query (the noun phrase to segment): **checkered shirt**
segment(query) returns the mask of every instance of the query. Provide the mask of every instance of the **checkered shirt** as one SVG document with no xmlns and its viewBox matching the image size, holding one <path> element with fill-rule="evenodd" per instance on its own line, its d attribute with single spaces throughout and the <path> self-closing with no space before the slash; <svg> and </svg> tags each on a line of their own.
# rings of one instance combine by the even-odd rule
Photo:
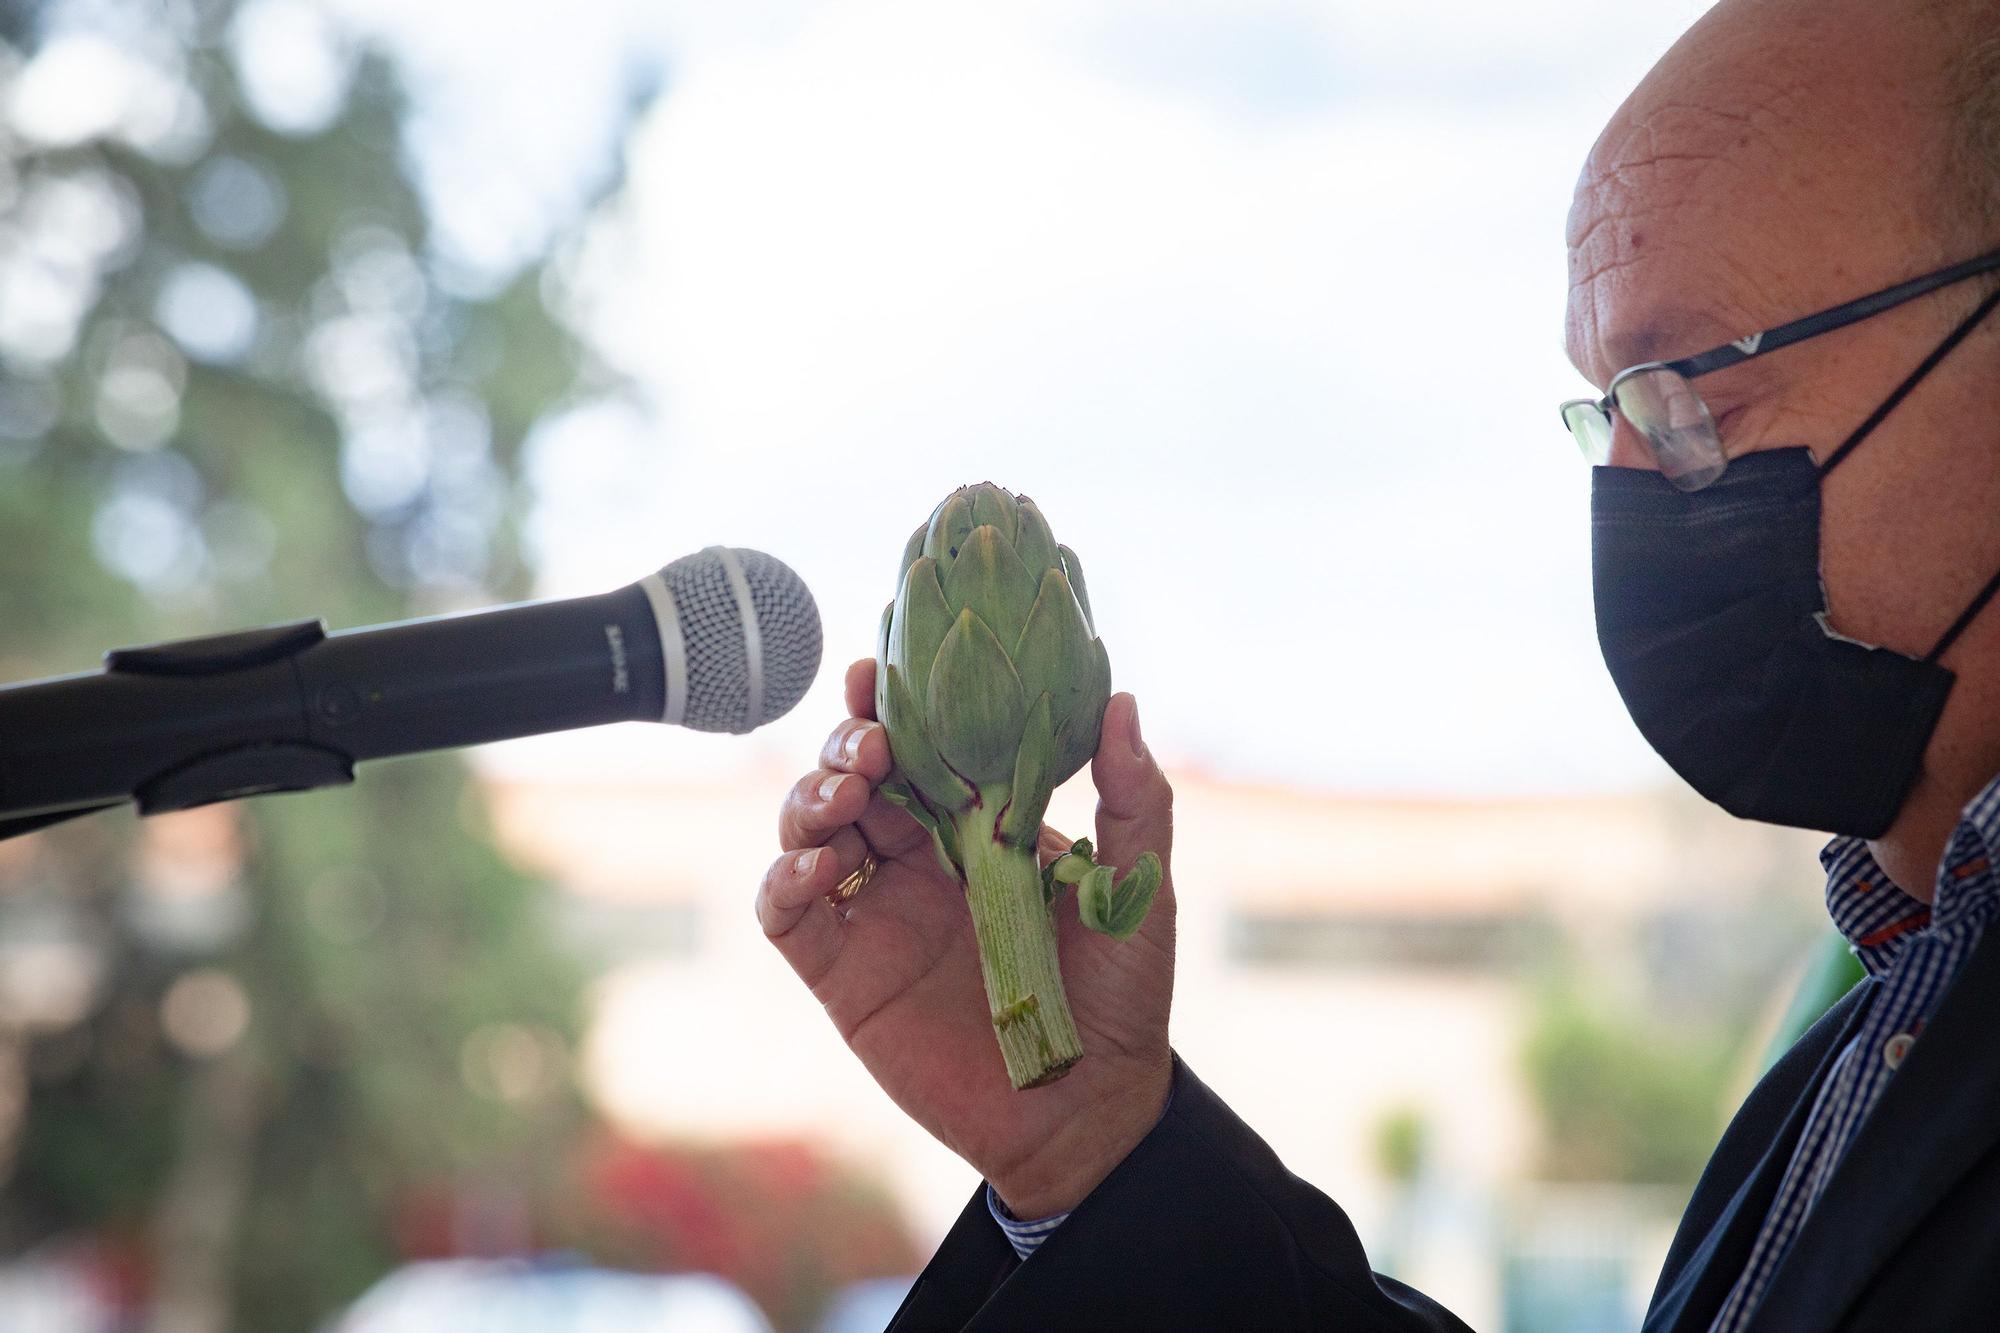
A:
<svg viewBox="0 0 2000 1333">
<path fill-rule="evenodd" d="M 2000 902 L 2000 878 L 1993 865 L 2000 848 L 2000 777 L 1968 805 L 1940 863 L 1932 907 L 1904 894 L 1886 877 L 1860 838 L 1836 838 L 1823 850 L 1829 912 L 1867 972 L 1879 982 L 1857 1033 L 1840 1053 L 1813 1106 L 1746 1265 L 1710 1327 L 1710 1333 L 1738 1333 L 1752 1316 L 1771 1278 L 1858 1131 L 1943 997 Z"/>
</svg>

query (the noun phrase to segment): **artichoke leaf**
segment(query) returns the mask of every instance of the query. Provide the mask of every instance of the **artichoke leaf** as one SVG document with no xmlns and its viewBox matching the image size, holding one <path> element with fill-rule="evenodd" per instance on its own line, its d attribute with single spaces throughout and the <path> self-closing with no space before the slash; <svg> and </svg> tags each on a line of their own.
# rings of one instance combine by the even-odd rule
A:
<svg viewBox="0 0 2000 1333">
<path fill-rule="evenodd" d="M 898 780 L 899 774 L 893 772 L 876 790 L 881 797 L 907 812 L 927 829 L 934 829 L 938 823 L 937 817 L 918 795 L 914 787 Z"/>
<path fill-rule="evenodd" d="M 1076 841 L 1070 850 L 1053 860 L 1049 868 L 1056 880 L 1064 884 L 1075 885 L 1094 867 L 1094 849 L 1090 839 L 1084 838 Z"/>
<path fill-rule="evenodd" d="M 898 570 L 898 585 L 900 586 L 912 564 L 923 554 L 929 527 L 928 522 L 915 530 L 906 544 Z"/>
<path fill-rule="evenodd" d="M 1012 654 L 1029 697 L 1047 691 L 1051 698 L 1052 718 L 1059 732 L 1068 733 L 1051 780 L 1058 785 L 1081 767 L 1075 756 L 1079 752 L 1086 758 L 1094 751 L 1103 708 L 1110 695 L 1098 683 L 1093 640 L 1062 572 L 1052 568 L 1043 577 L 1039 592 Z"/>
<path fill-rule="evenodd" d="M 948 766 L 939 752 L 900 670 L 891 662 L 880 669 L 886 681 L 881 719 L 890 742 L 893 758 L 906 779 L 935 806 L 947 811 L 970 810 L 976 799 L 975 791 Z"/>
<path fill-rule="evenodd" d="M 1093 640 L 1090 645 L 1089 662 L 1077 712 L 1072 715 L 1058 734 L 1057 771 L 1066 777 L 1079 770 L 1092 759 L 1100 742 L 1103 713 L 1111 694 L 1110 664 L 1102 640 Z"/>
<path fill-rule="evenodd" d="M 1000 820 L 998 831 L 1002 838 L 1016 846 L 1032 848 L 1038 843 L 1041 825 L 1053 788 L 1050 774 L 1055 758 L 1055 741 L 1048 693 L 1036 696 L 1020 739 L 1009 803 Z"/>
<path fill-rule="evenodd" d="M 937 577 L 938 563 L 929 557 L 919 557 L 906 572 L 897 602 L 898 614 L 890 630 L 884 661 L 897 668 L 907 682 L 913 701 L 926 698 L 929 675 L 942 644 L 952 626 L 954 614 Z"/>
<path fill-rule="evenodd" d="M 896 605 L 893 601 L 884 608 L 878 630 L 874 692 L 874 716 L 879 720 L 885 715 L 886 669 L 889 662 L 888 649 Z"/>
<path fill-rule="evenodd" d="M 1066 545 L 1059 544 L 1057 549 L 1070 586 L 1074 592 L 1084 618 L 1092 636 L 1096 635 L 1094 620 L 1079 558 L 1073 550 Z"/>
<path fill-rule="evenodd" d="M 911 815 L 929 833 L 933 852 L 942 870 L 948 875 L 963 880 L 964 872 L 954 857 L 946 839 L 948 822 L 938 820 L 913 789 L 891 781 L 882 784 L 878 790 L 882 797 Z"/>
<path fill-rule="evenodd" d="M 1074 885 L 1082 880 L 1094 866 L 1092 845 L 1088 837 L 1076 841 L 1069 850 L 1056 857 L 1041 870 L 1045 905 L 1051 903 L 1064 886 Z"/>
<path fill-rule="evenodd" d="M 938 562 L 941 577 L 956 559 L 960 548 L 973 526 L 970 502 L 962 490 L 948 497 L 932 514 L 922 552 Z"/>
<path fill-rule="evenodd" d="M 989 482 L 972 487 L 970 493 L 972 522 L 974 526 L 989 525 L 996 527 L 1004 538 L 1011 544 L 1016 535 L 1018 518 L 1016 501 L 1003 489 Z"/>
<path fill-rule="evenodd" d="M 1131 870 L 1123 877 L 1115 880 L 1110 866 L 1094 866 L 1077 883 L 1078 916 L 1087 927 L 1120 940 L 1129 938 L 1144 922 L 1163 879 L 1163 867 L 1158 856 L 1150 851 L 1141 855 Z"/>
<path fill-rule="evenodd" d="M 925 716 L 939 755 L 960 777 L 977 787 L 1010 779 L 1027 710 L 1020 679 L 1007 654 L 988 626 L 969 608 L 961 611 L 940 648 L 928 682 Z"/>
<path fill-rule="evenodd" d="M 1085 926 L 1100 933 L 1116 936 L 1109 923 L 1110 895 L 1113 882 L 1113 873 L 1110 867 L 1094 866 L 1076 883 L 1076 902 L 1079 918 Z"/>
<path fill-rule="evenodd" d="M 1005 645 L 1014 643 L 1038 596 L 1037 576 L 1029 572 L 999 529 L 988 524 L 972 529 L 943 583 L 943 600 L 955 611 L 970 608 Z"/>
<path fill-rule="evenodd" d="M 1014 547 L 1024 566 L 1038 579 L 1047 569 L 1060 567 L 1060 558 L 1052 532 L 1046 520 L 1032 500 L 1023 497 L 1019 502 L 1018 529 L 1014 538 Z"/>
<path fill-rule="evenodd" d="M 954 819 L 948 816 L 941 816 L 938 823 L 937 834 L 949 862 L 957 869 L 961 883 L 964 879 L 963 864 L 963 854 L 961 849 L 957 825 Z"/>
</svg>

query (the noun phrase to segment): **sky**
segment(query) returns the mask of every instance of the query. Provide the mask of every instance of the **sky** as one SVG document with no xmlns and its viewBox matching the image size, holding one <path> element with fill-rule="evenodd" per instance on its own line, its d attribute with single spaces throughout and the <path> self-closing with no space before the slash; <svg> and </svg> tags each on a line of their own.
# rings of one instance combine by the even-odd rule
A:
<svg viewBox="0 0 2000 1333">
<path fill-rule="evenodd" d="M 1335 789 L 1443 794 L 1605 790 L 1669 781 L 1626 717 L 1597 655 L 1590 606 L 1586 468 L 1560 428 L 1555 405 L 1586 387 L 1562 356 L 1563 222 L 1577 170 L 1604 119 L 1704 4 L 1579 0 L 1312 4 L 1299 0 L 1028 0 L 1007 6 L 925 2 L 484 4 L 325 0 L 336 21 L 387 41 L 411 72 L 419 113 L 412 142 L 452 245 L 490 264 L 533 250 L 606 175 L 605 136 L 640 83 L 661 89 L 628 145 L 626 185 L 564 252 L 577 324 L 632 384 L 546 425 L 530 450 L 538 501 L 530 532 L 546 596 L 599 592 L 712 542 L 763 548 L 794 566 L 816 592 L 828 638 L 822 678 L 793 715 L 747 739 L 664 735 L 639 725 L 500 747 L 496 764 L 718 770 L 793 755 L 804 766 L 840 715 L 840 668 L 869 652 L 906 536 L 954 486 L 987 479 L 1032 496 L 1083 562 L 1117 686 L 1137 693 L 1148 739 L 1170 761 L 1231 777 Z M 271 15 L 307 15 L 305 0 L 263 0 Z"/>
</svg>

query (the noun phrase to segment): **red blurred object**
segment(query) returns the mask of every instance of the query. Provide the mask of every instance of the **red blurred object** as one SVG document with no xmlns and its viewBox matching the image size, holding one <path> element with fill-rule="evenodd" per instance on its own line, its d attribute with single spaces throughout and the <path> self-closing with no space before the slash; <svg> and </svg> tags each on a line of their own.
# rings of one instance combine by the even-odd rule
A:
<svg viewBox="0 0 2000 1333">
<path fill-rule="evenodd" d="M 647 1146 L 609 1137 L 588 1151 L 581 1168 L 586 1190 L 609 1233 L 590 1246 L 631 1267 L 667 1271 L 713 1271 L 746 1290 L 781 1327 L 803 1323 L 834 1290 L 858 1279 L 910 1275 L 920 1266 L 920 1255 L 891 1199 L 804 1142 L 774 1141 L 719 1147 Z"/>
<path fill-rule="evenodd" d="M 454 1204 L 449 1190 L 441 1185 L 411 1190 L 399 1200 L 392 1222 L 392 1231 L 399 1256 L 406 1261 L 454 1257 Z"/>
<path fill-rule="evenodd" d="M 803 1141 L 764 1141 L 722 1146 L 642 1145 L 603 1130 L 587 1140 L 567 1171 L 552 1171 L 536 1189 L 519 1180 L 439 1181 L 405 1190 L 396 1201 L 392 1226 L 398 1253 L 405 1262 L 567 1249 L 605 1267 L 644 1272 L 707 1272 L 730 1281 L 754 1298 L 779 1328 L 807 1327 L 834 1291 L 859 1280 L 910 1275 L 922 1265 L 920 1254 L 901 1215 L 886 1192 Z"/>
<path fill-rule="evenodd" d="M 136 1313 L 144 1308 L 154 1286 L 154 1257 L 147 1237 L 140 1232 L 119 1228 L 108 1230 L 78 1246 L 75 1257 L 88 1276 L 95 1292 L 108 1308 L 124 1313 Z"/>
</svg>

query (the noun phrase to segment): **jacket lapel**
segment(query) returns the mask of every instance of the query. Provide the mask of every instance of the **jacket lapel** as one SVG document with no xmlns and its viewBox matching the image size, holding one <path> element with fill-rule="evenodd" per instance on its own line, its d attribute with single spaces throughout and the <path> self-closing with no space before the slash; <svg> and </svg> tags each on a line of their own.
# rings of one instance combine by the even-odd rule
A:
<svg viewBox="0 0 2000 1333">
<path fill-rule="evenodd" d="M 1935 1014 L 1864 1122 L 1774 1276 L 1752 1324 L 1752 1328 L 1821 1329 L 1833 1327 L 1913 1230 L 2000 1136 L 2000 1061 L 1989 1057 L 1992 1016 L 2000 1010 L 2000 922 L 1989 927 Z M 1880 1051 L 1856 1052 L 1858 1058 L 1881 1059 Z"/>
<path fill-rule="evenodd" d="M 1825 1049 L 1802 1092 L 1795 1097 L 1760 1159 L 1740 1184 L 1698 1248 L 1688 1258 L 1674 1287 L 1657 1296 L 1644 1326 L 1647 1333 L 1704 1333 L 1746 1264 L 1820 1088 L 1868 1010 L 1868 1004 L 1852 1002 L 1838 1035 Z"/>
</svg>

